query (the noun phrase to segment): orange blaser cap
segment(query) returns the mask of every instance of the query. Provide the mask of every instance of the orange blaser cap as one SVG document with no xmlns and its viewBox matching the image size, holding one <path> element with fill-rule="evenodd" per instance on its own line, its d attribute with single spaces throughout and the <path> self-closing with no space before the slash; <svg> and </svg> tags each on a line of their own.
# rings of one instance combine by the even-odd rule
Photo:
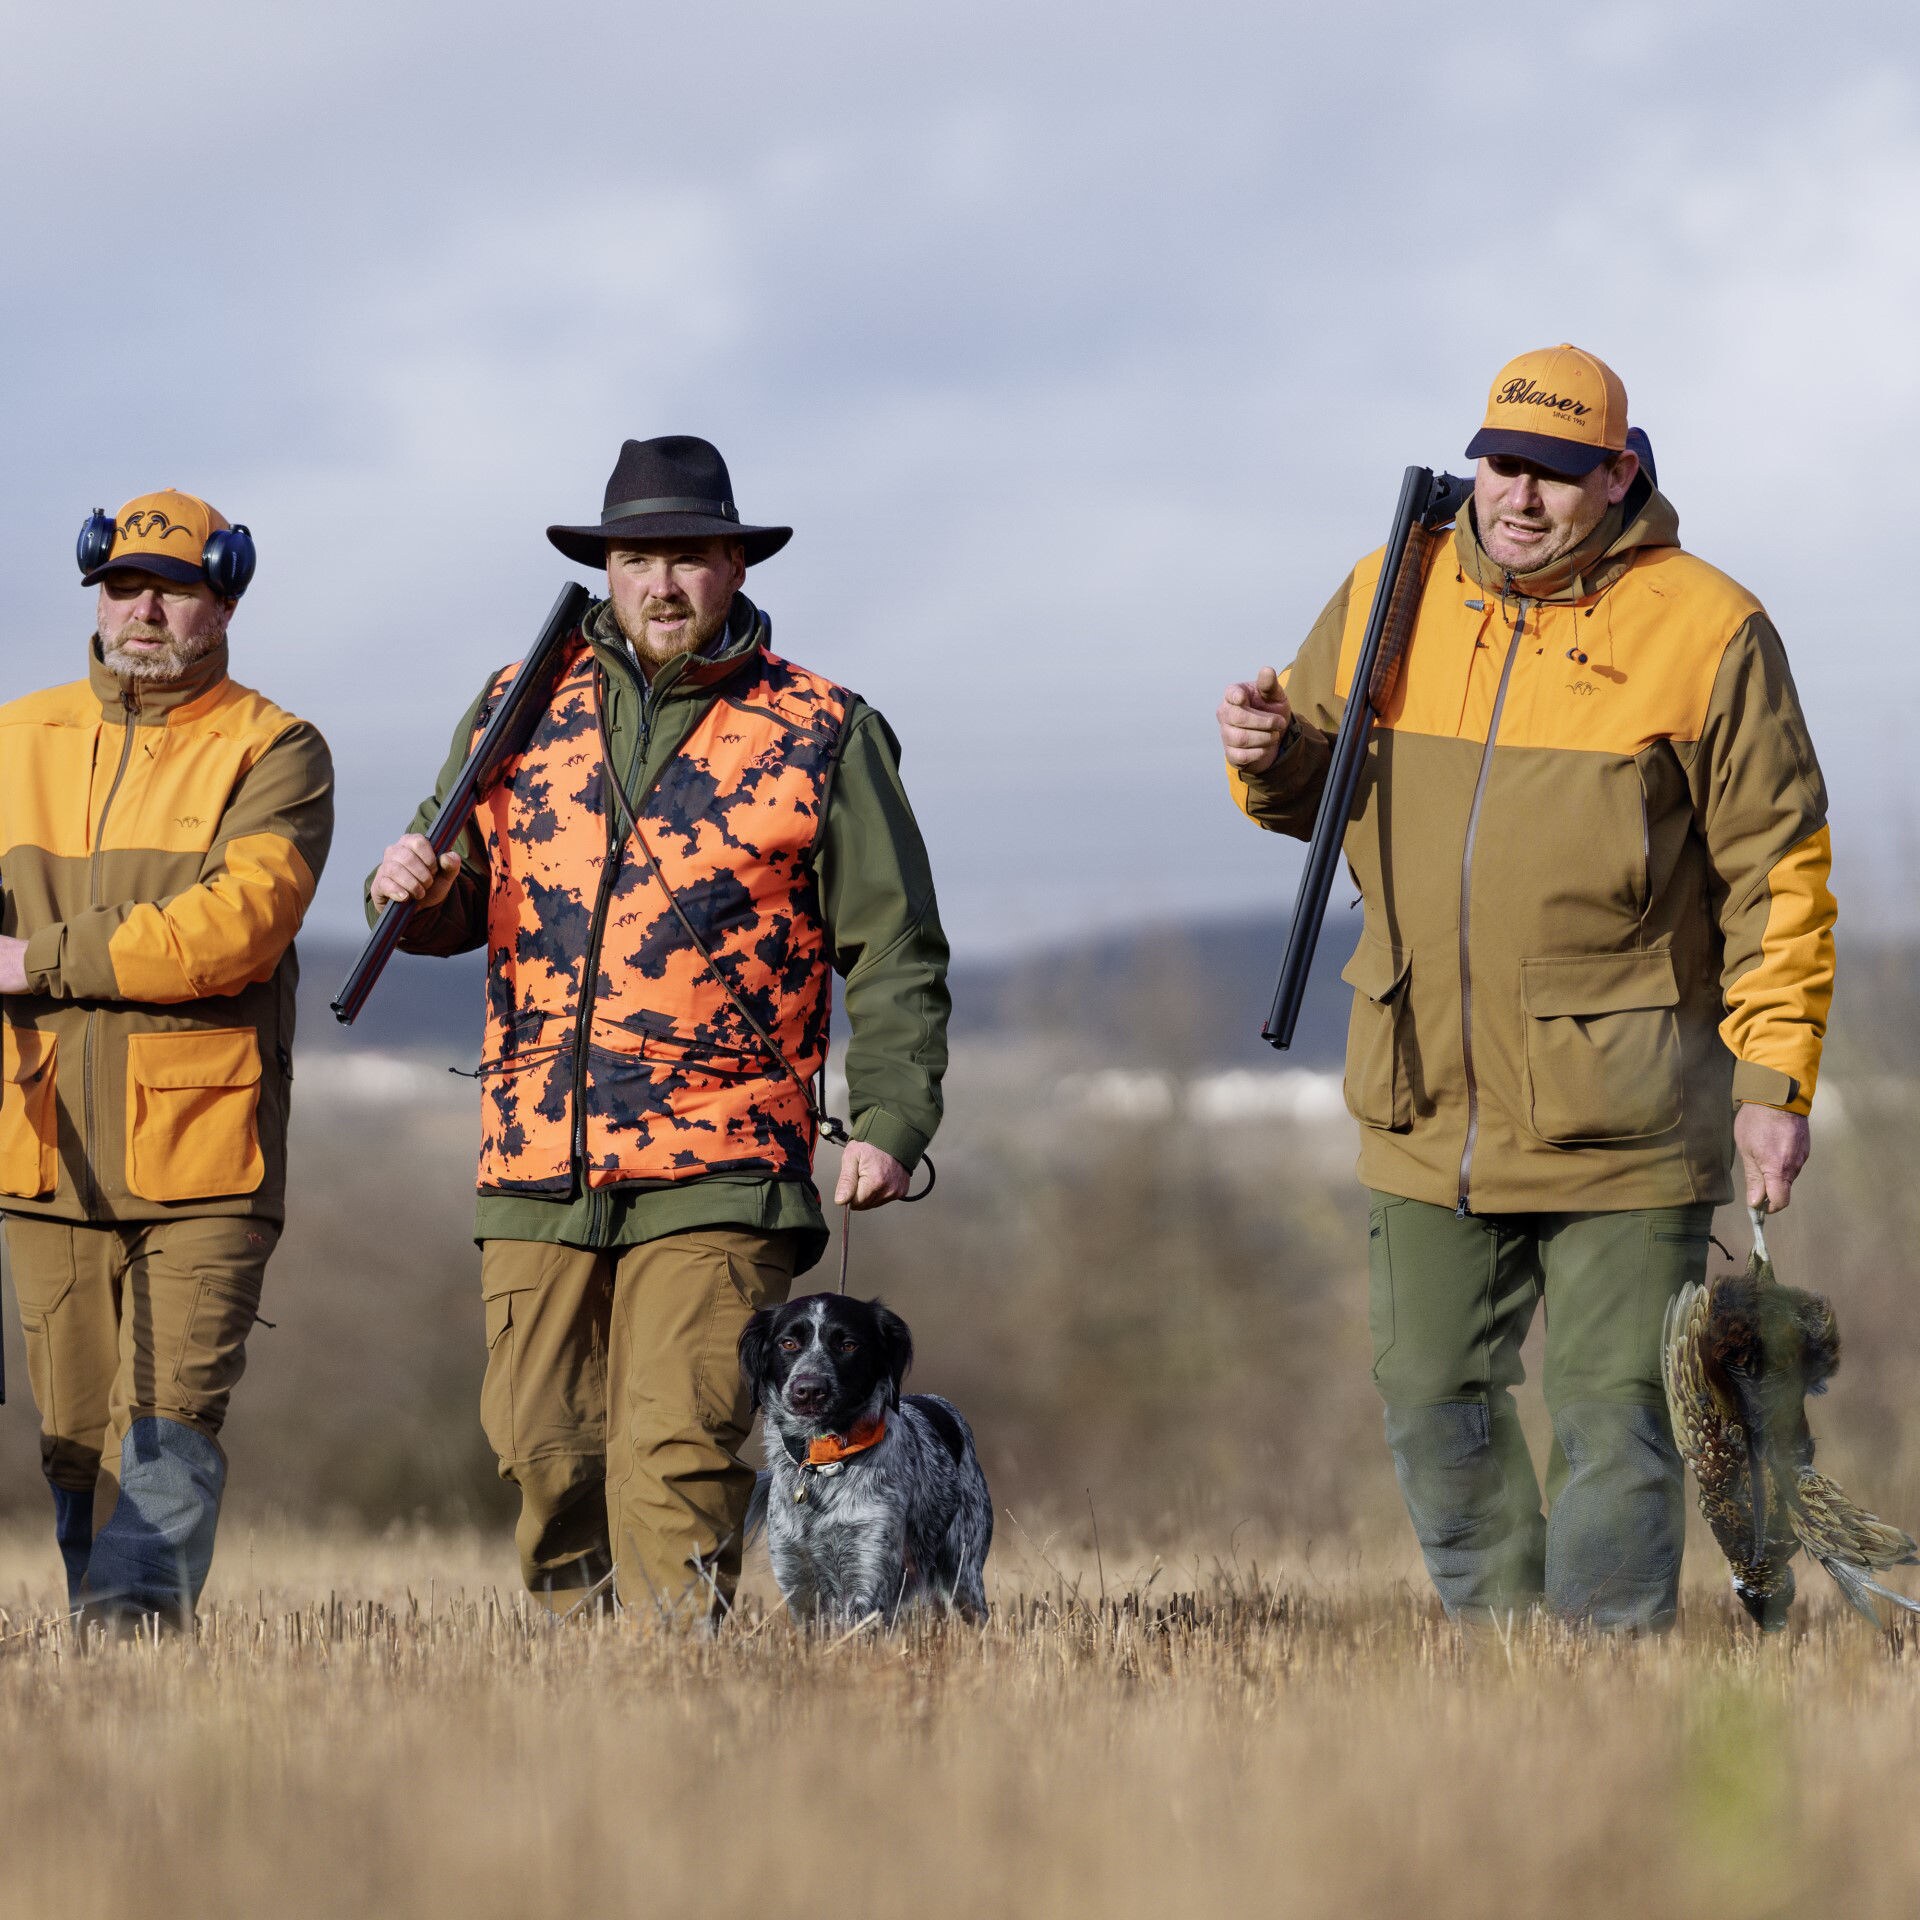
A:
<svg viewBox="0 0 1920 1920">
<path fill-rule="evenodd" d="M 92 585 L 110 571 L 140 569 L 189 585 L 204 580 L 203 553 L 210 533 L 229 528 L 231 523 L 205 501 L 171 488 L 138 496 L 124 504 L 117 513 L 115 538 L 107 561 L 83 577 L 83 585 Z"/>
<path fill-rule="evenodd" d="M 1569 478 L 1584 474 L 1626 448 L 1627 394 L 1618 376 L 1599 358 L 1566 342 L 1556 347 L 1524 353 L 1504 366 L 1493 382 L 1482 428 L 1465 450 L 1470 458 L 1503 453 L 1531 460 Z"/>
</svg>

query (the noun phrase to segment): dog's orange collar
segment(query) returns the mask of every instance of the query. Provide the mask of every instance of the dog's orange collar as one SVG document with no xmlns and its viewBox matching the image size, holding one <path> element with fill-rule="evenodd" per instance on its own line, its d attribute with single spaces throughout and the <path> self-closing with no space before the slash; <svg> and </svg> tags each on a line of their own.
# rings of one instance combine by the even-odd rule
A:
<svg viewBox="0 0 1920 1920">
<path fill-rule="evenodd" d="M 795 1459 L 798 1466 L 813 1468 L 835 1466 L 878 1445 L 885 1436 L 886 1427 L 883 1417 L 857 1422 L 845 1437 L 830 1434 L 810 1439 L 804 1457 Z"/>
</svg>

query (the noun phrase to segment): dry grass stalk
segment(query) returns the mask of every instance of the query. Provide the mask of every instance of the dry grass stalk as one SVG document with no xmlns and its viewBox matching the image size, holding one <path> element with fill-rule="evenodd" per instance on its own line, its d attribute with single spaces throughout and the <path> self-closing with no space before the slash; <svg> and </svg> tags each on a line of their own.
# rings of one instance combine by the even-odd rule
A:
<svg viewBox="0 0 1920 1920">
<path fill-rule="evenodd" d="M 1920 1854 L 1903 1787 L 1920 1749 L 1912 1642 L 1882 1643 L 1830 1606 L 1764 1647 L 1717 1591 L 1694 1588 L 1680 1632 L 1664 1642 L 1604 1643 L 1534 1620 L 1473 1639 L 1449 1629 L 1418 1589 L 1357 1568 L 1326 1584 L 1224 1567 L 1180 1578 L 1147 1569 L 1099 1597 L 1090 1564 L 1003 1572 L 986 1630 L 923 1620 L 900 1634 L 801 1631 L 759 1597 L 712 1639 L 604 1617 L 557 1628 L 510 1590 L 499 1549 L 468 1539 L 266 1536 L 228 1555 L 196 1638 L 83 1649 L 51 1613 L 50 1554 L 38 1543 L 0 1549 L 0 1734 L 10 1752 L 9 1909 L 72 1916 L 196 1913 L 497 1915 L 642 1910 L 797 1914 L 907 1906 L 930 1914 L 1421 1913 L 1442 1920 L 1522 1907 L 1573 1916 L 1769 1914 L 1845 1894 L 1853 1914 L 1907 1913 Z"/>
</svg>

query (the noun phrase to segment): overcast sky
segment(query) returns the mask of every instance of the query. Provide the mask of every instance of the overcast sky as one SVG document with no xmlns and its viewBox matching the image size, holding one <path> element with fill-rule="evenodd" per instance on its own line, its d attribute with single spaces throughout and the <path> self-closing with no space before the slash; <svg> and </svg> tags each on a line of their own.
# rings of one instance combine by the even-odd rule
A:
<svg viewBox="0 0 1920 1920">
<path fill-rule="evenodd" d="M 454 720 L 492 666 L 519 653 L 570 570 L 543 540 L 548 521 L 594 519 L 621 438 L 696 431 L 722 446 L 746 517 L 796 525 L 793 546 L 750 577 L 782 649 L 864 692 L 897 726 L 956 945 L 980 953 L 1074 929 L 1289 898 L 1294 856 L 1230 811 L 1211 716 L 1225 679 L 1286 658 L 1351 561 L 1382 538 L 1404 464 L 1459 465 L 1494 369 L 1515 351 L 1572 338 L 1616 365 L 1692 547 L 1758 592 L 1784 631 L 1833 789 L 1843 916 L 1908 915 L 1920 861 L 1907 737 L 1916 705 L 1911 470 L 1920 416 L 1920 56 L 1911 6 L 1712 5 L 1446 10 L 1399 4 L 750 4 L 139 6 L 12 0 L 0 81 L 1 538 L 9 577 L 0 696 L 79 673 L 92 600 L 75 585 L 72 542 L 87 508 L 172 483 L 251 523 L 263 558 L 235 627 L 235 671 L 326 731 L 341 775 L 340 827 L 317 918 L 356 925 L 358 879 L 430 783 Z"/>
</svg>

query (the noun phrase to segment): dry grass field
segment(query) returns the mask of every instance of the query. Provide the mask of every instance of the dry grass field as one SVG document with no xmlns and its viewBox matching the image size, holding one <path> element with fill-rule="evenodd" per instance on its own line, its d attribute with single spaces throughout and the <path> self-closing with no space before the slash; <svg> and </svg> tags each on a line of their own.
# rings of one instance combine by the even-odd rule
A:
<svg viewBox="0 0 1920 1920">
<path fill-rule="evenodd" d="M 853 1275 L 908 1315 L 922 1350 L 914 1384 L 953 1395 L 975 1421 L 998 1508 L 990 1626 L 804 1637 L 775 1610 L 756 1555 L 741 1616 L 710 1641 L 669 1634 L 635 1618 L 552 1627 L 517 1598 L 506 1502 L 474 1417 L 483 1351 L 470 1211 L 473 1093 L 436 1061 L 316 1056 L 301 1069 L 293 1212 L 230 1424 L 230 1507 L 197 1639 L 84 1649 L 59 1620 L 47 1509 L 10 1306 L 11 1402 L 0 1415 L 0 1915 L 68 1917 L 709 1914 L 1103 1915 L 1738 1916 L 1920 1912 L 1920 1656 L 1843 1612 L 1815 1570 L 1788 1635 L 1763 1645 L 1731 1605 L 1712 1546 L 1696 1528 L 1682 1626 L 1663 1642 L 1601 1643 L 1541 1622 L 1465 1639 L 1437 1616 L 1398 1507 L 1367 1366 L 1363 1202 L 1351 1182 L 1352 1135 L 1329 1084 L 1236 1081 L 1182 1055 L 1158 990 L 1127 1028 L 1153 1040 L 1123 1059 L 1049 1039 L 962 1051 L 934 1201 L 861 1220 Z M 1834 1295 L 1848 1357 L 1814 1416 L 1824 1466 L 1889 1518 L 1920 1523 L 1920 1324 L 1912 1310 L 1920 1202 L 1920 969 L 1855 970 L 1816 1124 L 1816 1157 L 1775 1240 L 1783 1274 Z M 1745 1226 L 1728 1208 L 1719 1230 L 1739 1258 Z"/>
<path fill-rule="evenodd" d="M 633 1618 L 553 1627 L 516 1600 L 502 1546 L 468 1535 L 308 1536 L 234 1528 L 195 1640 L 80 1648 L 57 1618 L 43 1543 L 0 1540 L 0 1731 L 10 1812 L 0 1878 L 6 1913 L 71 1917 L 695 1913 L 1118 1916 L 1181 1914 L 1682 1916 L 1912 1913 L 1920 1863 L 1911 1789 L 1920 1755 L 1920 1672 L 1911 1643 L 1882 1641 L 1820 1597 L 1790 1637 L 1762 1646 L 1703 1578 L 1672 1639 L 1604 1644 L 1540 1624 L 1464 1639 L 1385 1561 L 1363 1555 L 1329 1573 L 1300 1558 L 1137 1568 L 1063 1562 L 1048 1541 L 1014 1538 L 999 1555 L 992 1624 L 804 1637 L 756 1591 L 739 1618 L 711 1640 L 658 1631 Z"/>
</svg>

